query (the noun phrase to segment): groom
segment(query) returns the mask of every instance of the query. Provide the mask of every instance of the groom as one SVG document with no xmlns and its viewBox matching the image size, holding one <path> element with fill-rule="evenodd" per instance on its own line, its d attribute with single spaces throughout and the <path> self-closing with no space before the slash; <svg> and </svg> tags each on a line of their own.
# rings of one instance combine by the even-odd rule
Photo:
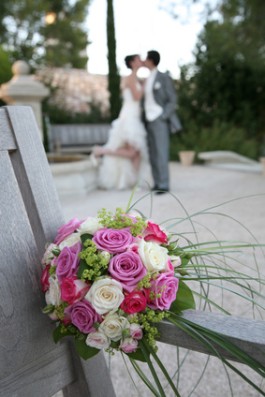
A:
<svg viewBox="0 0 265 397">
<path fill-rule="evenodd" d="M 176 93 L 172 78 L 166 73 L 161 73 L 157 68 L 160 61 L 160 55 L 156 50 L 148 51 L 144 65 L 150 70 L 150 74 L 146 81 L 144 99 L 144 117 L 148 135 L 147 135 L 152 173 L 154 181 L 154 186 L 152 190 L 156 190 L 156 194 L 162 194 L 169 191 L 169 137 L 170 133 L 174 133 L 181 130 L 181 125 L 176 113 Z"/>
</svg>

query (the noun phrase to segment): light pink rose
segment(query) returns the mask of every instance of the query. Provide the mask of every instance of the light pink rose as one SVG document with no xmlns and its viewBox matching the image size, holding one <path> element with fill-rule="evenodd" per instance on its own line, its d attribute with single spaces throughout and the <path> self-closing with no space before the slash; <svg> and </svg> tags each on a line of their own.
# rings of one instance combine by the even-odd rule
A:
<svg viewBox="0 0 265 397">
<path fill-rule="evenodd" d="M 120 344 L 120 349 L 125 353 L 131 353 L 136 351 L 138 346 L 138 341 L 134 339 L 129 337 L 130 338 L 125 338 Z"/>
<path fill-rule="evenodd" d="M 126 291 L 131 292 L 136 286 L 139 281 L 147 274 L 147 270 L 141 261 L 140 256 L 132 251 L 128 251 L 114 256 L 110 261 L 108 270 L 111 276 L 115 279 L 120 281 Z"/>
<path fill-rule="evenodd" d="M 100 349 L 105 349 L 109 347 L 110 345 L 110 340 L 103 332 L 99 331 L 97 331 L 89 333 L 86 339 L 86 343 L 88 346 L 96 348 L 102 350 Z"/>
<path fill-rule="evenodd" d="M 90 287 L 90 286 L 83 281 L 78 279 L 72 278 L 64 278 L 61 283 L 61 299 L 66 302 L 70 305 L 82 299 L 88 291 Z"/>
<path fill-rule="evenodd" d="M 138 253 L 139 250 L 138 241 L 137 240 L 139 239 L 136 239 L 134 240 L 138 242 L 136 242 L 134 243 L 128 247 L 128 251 L 132 251 L 133 252 Z"/>
<path fill-rule="evenodd" d="M 156 242 L 162 244 L 166 244 L 168 240 L 166 233 L 161 230 L 160 226 L 150 221 L 149 220 L 146 228 L 143 233 L 143 238 L 144 236 L 145 241 L 149 241 Z"/>
<path fill-rule="evenodd" d="M 68 236 L 73 233 L 76 229 L 78 229 L 81 223 L 83 222 L 76 218 L 73 218 L 67 223 L 62 226 L 58 229 L 57 235 L 54 242 L 58 245 Z"/>
<path fill-rule="evenodd" d="M 176 298 L 178 287 L 178 279 L 170 272 L 160 274 L 155 278 L 151 280 L 151 285 L 149 299 L 147 304 L 151 309 L 158 310 L 156 309 L 163 310 L 168 310 L 173 302 Z"/>
<path fill-rule="evenodd" d="M 133 243 L 134 239 L 130 232 L 129 228 L 121 229 L 102 228 L 94 234 L 93 241 L 96 245 L 98 249 L 105 250 L 109 252 L 114 254 L 123 252 Z"/>
<path fill-rule="evenodd" d="M 70 247 L 64 247 L 63 249 L 59 255 L 54 261 L 56 266 L 56 272 L 59 282 L 61 282 L 63 278 L 67 277 L 67 278 L 75 276 L 77 271 L 78 266 L 80 259 L 78 255 L 81 250 L 81 242 L 80 244 L 79 242 L 74 245 Z"/>
<path fill-rule="evenodd" d="M 138 340 L 142 339 L 143 335 L 142 327 L 139 324 L 133 323 L 131 324 L 130 325 L 130 336 L 134 339 Z"/>
</svg>

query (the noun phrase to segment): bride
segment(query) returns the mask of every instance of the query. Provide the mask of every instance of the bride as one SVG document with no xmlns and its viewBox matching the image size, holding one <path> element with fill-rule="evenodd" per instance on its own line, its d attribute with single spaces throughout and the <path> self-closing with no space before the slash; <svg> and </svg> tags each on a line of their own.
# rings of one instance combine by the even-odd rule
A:
<svg viewBox="0 0 265 397">
<path fill-rule="evenodd" d="M 125 58 L 125 65 L 131 70 L 131 74 L 125 78 L 122 84 L 123 104 L 118 118 L 112 124 L 108 141 L 104 146 L 95 146 L 92 153 L 97 158 L 102 157 L 102 161 L 99 169 L 99 187 L 106 189 L 127 189 L 131 188 L 137 184 L 140 185 L 146 180 L 148 171 L 148 155 L 146 139 L 146 131 L 141 120 L 141 107 L 140 103 L 143 95 L 143 88 L 137 78 L 137 70 L 144 65 L 138 55 L 130 55 Z"/>
</svg>

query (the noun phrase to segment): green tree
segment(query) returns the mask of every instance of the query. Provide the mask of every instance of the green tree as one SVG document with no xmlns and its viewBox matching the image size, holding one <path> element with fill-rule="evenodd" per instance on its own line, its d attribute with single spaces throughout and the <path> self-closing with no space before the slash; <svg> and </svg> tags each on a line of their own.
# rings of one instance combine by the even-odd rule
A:
<svg viewBox="0 0 265 397">
<path fill-rule="evenodd" d="M 52 66 L 62 66 L 69 65 L 73 67 L 82 68 L 86 66 L 87 58 L 86 53 L 87 37 L 87 33 L 84 26 L 89 0 L 78 0 L 74 1 L 68 0 L 1 0 L 0 11 L 0 31 L 3 48 L 9 51 L 13 61 L 20 59 L 25 60 L 30 63 L 33 67 L 40 63 L 46 64 Z M 54 22 L 48 25 L 45 20 L 48 12 L 53 12 L 55 16 Z"/>
<path fill-rule="evenodd" d="M 179 96 L 180 114 L 183 123 L 187 131 L 196 131 L 197 141 L 203 144 L 202 136 L 207 137 L 203 143 L 208 145 L 208 140 L 215 139 L 215 149 L 220 149 L 220 136 L 223 134 L 227 135 L 226 144 L 233 144 L 233 135 L 241 136 L 241 142 L 234 146 L 240 152 L 247 155 L 245 141 L 260 143 L 265 132 L 265 114 L 264 110 L 265 96 L 265 77 L 264 50 L 265 46 L 264 37 L 261 33 L 265 26 L 265 14 L 262 19 L 259 19 L 262 26 L 252 26 L 259 16 L 257 5 L 258 0 L 226 0 L 222 2 L 221 13 L 222 18 L 207 22 L 198 40 L 195 52 L 196 59 L 195 64 L 186 66 L 182 68 Z M 249 145 L 251 156 L 257 156 L 258 152 L 253 151 L 253 146 Z M 261 14 L 265 11 L 265 6 L 258 9 Z M 222 134 L 217 133 L 218 126 Z M 199 150 L 206 150 L 202 146 Z M 207 136 L 206 132 L 207 128 L 209 132 Z M 211 133 L 214 129 L 215 133 Z"/>
<path fill-rule="evenodd" d="M 0 47 L 0 66 L 1 64 L 0 71 L 0 85 L 4 83 L 9 81 L 12 77 L 11 63 L 9 54 Z"/>
<path fill-rule="evenodd" d="M 113 0 L 107 0 L 107 35 L 108 57 L 108 65 L 109 69 L 108 80 L 108 89 L 110 93 L 110 114 L 111 120 L 116 119 L 119 113 L 121 105 L 120 88 L 120 78 L 116 62 L 116 47 L 115 30 L 115 26 L 113 6 Z"/>
<path fill-rule="evenodd" d="M 46 0 L 48 4 L 48 8 L 49 12 L 54 14 L 55 20 L 53 23 L 47 24 L 41 28 L 41 32 L 44 38 L 45 38 L 44 43 L 45 52 L 44 59 L 45 64 L 49 66 L 67 66 L 77 68 L 85 68 L 88 60 L 86 52 L 86 48 L 88 43 L 87 33 L 85 29 L 84 22 L 86 18 L 89 0 L 80 0 L 73 2 L 69 0 Z"/>
</svg>

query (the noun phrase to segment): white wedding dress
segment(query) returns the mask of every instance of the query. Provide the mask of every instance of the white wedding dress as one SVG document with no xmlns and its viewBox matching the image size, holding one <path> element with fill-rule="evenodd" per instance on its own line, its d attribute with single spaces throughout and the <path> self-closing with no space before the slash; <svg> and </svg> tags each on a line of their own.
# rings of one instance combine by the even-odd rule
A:
<svg viewBox="0 0 265 397">
<path fill-rule="evenodd" d="M 113 121 L 109 135 L 108 143 L 104 147 L 114 150 L 124 146 L 126 143 L 136 148 L 140 151 L 141 159 L 140 166 L 137 173 L 134 167 L 131 160 L 127 158 L 110 155 L 104 155 L 99 170 L 99 187 L 106 189 L 116 189 L 120 190 L 125 189 L 129 189 L 137 185 L 142 187 L 147 180 L 150 172 L 149 168 L 146 131 L 141 119 L 141 110 L 139 101 L 134 100 L 130 88 L 123 88 L 123 104 L 118 118 Z"/>
</svg>

